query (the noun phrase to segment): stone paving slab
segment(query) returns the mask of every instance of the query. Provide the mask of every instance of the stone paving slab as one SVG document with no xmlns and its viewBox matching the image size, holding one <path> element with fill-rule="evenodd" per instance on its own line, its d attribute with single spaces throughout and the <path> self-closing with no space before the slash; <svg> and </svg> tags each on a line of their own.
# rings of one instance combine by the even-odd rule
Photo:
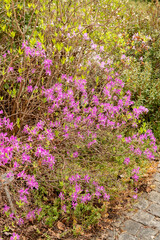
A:
<svg viewBox="0 0 160 240">
<path fill-rule="evenodd" d="M 143 225 L 139 223 L 132 220 L 127 220 L 124 222 L 124 226 L 122 226 L 122 230 L 125 231 L 130 234 L 135 235 L 136 235 L 138 231 Z"/>
<path fill-rule="evenodd" d="M 150 191 L 148 198 L 149 196 L 149 200 L 158 204 L 160 204 L 160 193 L 156 191 L 152 191 L 151 193 Z"/>
<path fill-rule="evenodd" d="M 160 173 L 158 172 L 157 172 L 154 177 L 155 180 L 159 182 L 160 182 Z"/>
<path fill-rule="evenodd" d="M 138 203 L 137 203 L 134 205 L 136 208 L 143 209 L 143 210 L 147 208 L 148 208 L 148 207 L 150 203 L 148 200 L 142 198 L 142 199 L 139 200 Z"/>
<path fill-rule="evenodd" d="M 131 220 L 132 219 L 138 222 L 143 224 L 144 225 L 149 226 L 147 225 L 151 225 L 152 220 L 153 222 L 154 216 L 142 210 L 138 210 L 136 213 L 131 216 Z"/>
<path fill-rule="evenodd" d="M 151 204 L 147 210 L 148 212 L 155 216 L 156 216 L 160 217 L 160 205 L 158 204 Z"/>
<path fill-rule="evenodd" d="M 119 236 L 119 240 L 138 240 L 136 237 L 136 236 L 131 235 L 127 233 L 123 233 Z"/>
<path fill-rule="evenodd" d="M 137 236 L 139 239 L 148 240 L 153 240 L 158 232 L 158 230 L 156 229 L 151 229 L 149 226 L 148 228 L 142 227 L 138 232 Z"/>
</svg>

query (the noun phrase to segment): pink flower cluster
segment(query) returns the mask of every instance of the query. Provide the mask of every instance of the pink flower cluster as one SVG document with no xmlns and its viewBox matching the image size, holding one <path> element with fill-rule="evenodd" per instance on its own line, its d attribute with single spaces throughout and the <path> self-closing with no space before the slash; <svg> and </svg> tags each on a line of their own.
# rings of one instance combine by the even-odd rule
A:
<svg viewBox="0 0 160 240">
<path fill-rule="evenodd" d="M 59 197 L 61 198 L 62 202 L 62 209 L 65 213 L 66 211 L 66 204 L 70 202 L 73 209 L 75 209 L 78 204 L 79 203 L 88 204 L 86 203 L 93 200 L 96 198 L 98 199 L 103 198 L 104 201 L 109 201 L 110 197 L 106 192 L 104 187 L 103 186 L 99 186 L 97 182 L 93 181 L 91 181 L 91 178 L 87 175 L 86 175 L 83 177 L 78 174 L 74 175 L 72 175 L 69 179 L 70 184 L 74 186 L 71 188 L 75 190 L 73 191 L 72 192 L 71 196 L 68 200 L 68 198 L 65 198 L 65 193 L 61 192 L 60 191 Z M 87 188 L 82 187 L 84 186 L 84 182 L 86 187 Z"/>
<path fill-rule="evenodd" d="M 19 197 L 22 202 L 28 203 L 27 197 L 32 189 L 38 189 L 38 183 L 35 176 L 28 174 L 29 166 L 38 166 L 39 174 L 45 169 L 51 170 L 53 174 L 55 164 L 67 160 L 71 162 L 81 157 L 81 153 L 85 146 L 89 151 L 95 148 L 104 134 L 106 134 L 109 140 L 106 152 L 111 152 L 110 141 L 116 148 L 117 144 L 123 147 L 123 164 L 128 165 L 135 161 L 136 158 L 142 159 L 145 158 L 152 160 L 157 149 L 156 140 L 151 130 L 147 130 L 145 133 L 141 134 L 134 129 L 137 125 L 138 120 L 141 114 L 149 112 L 144 106 L 134 107 L 134 103 L 131 99 L 131 92 L 124 90 L 124 83 L 114 71 L 114 69 L 109 67 L 112 61 L 108 59 L 108 63 L 103 62 L 99 62 L 100 69 L 104 69 L 106 75 L 106 79 L 103 83 L 103 87 L 99 89 L 95 86 L 90 89 L 86 79 L 69 76 L 62 74 L 61 81 L 57 81 L 49 89 L 46 85 L 39 87 L 40 97 L 45 99 L 45 118 L 37 120 L 36 124 L 32 126 L 25 125 L 22 134 L 24 135 L 19 139 L 12 135 L 6 133 L 13 129 L 13 125 L 8 118 L 4 117 L 2 109 L 0 112 L 3 116 L 0 120 L 0 166 L 10 169 L 16 179 L 22 180 L 27 185 L 19 190 Z M 78 174 L 69 177 L 69 182 L 72 187 L 71 195 L 68 201 L 71 203 L 73 210 L 79 202 L 85 204 L 95 198 L 105 200 L 109 200 L 110 196 L 106 192 L 103 186 L 99 186 L 97 182 L 91 182 L 91 178 L 87 175 L 83 177 Z M 47 80 L 51 74 L 51 67 L 53 64 L 53 60 L 48 58 L 40 42 L 37 42 L 36 48 L 31 48 L 27 42 L 23 42 L 22 47 L 28 59 L 32 58 L 40 60 L 42 69 L 44 68 Z M 62 210 L 66 211 L 67 198 L 66 193 L 61 192 L 59 196 L 62 202 Z M 139 179 L 139 167 L 136 166 L 131 173 L 135 182 Z M 35 210 L 28 212 L 26 218 L 30 220 L 35 218 Z M 34 92 L 31 83 L 29 79 L 29 85 L 25 87 L 28 92 Z M 129 133 L 125 130 L 126 126 L 132 128 L 134 133 L 128 136 Z M 98 48 L 92 41 L 91 48 L 94 50 Z M 89 40 L 88 35 L 84 33 L 83 38 Z M 18 239 L 18 235 L 13 234 L 12 239 Z M 20 76 L 17 80 L 20 82 L 24 79 Z M 10 210 L 5 205 L 4 212 Z M 8 72 L 13 72 L 11 67 Z M 36 71 L 34 67 L 32 74 Z M 97 55 L 98 60 L 102 59 Z M 100 51 L 104 51 L 103 46 Z M 104 68 L 108 64 L 108 68 Z"/>
</svg>

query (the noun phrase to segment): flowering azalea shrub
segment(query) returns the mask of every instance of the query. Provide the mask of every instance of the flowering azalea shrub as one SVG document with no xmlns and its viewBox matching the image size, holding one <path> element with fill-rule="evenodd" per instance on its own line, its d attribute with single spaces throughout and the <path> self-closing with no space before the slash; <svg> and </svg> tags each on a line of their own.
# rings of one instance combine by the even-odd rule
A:
<svg viewBox="0 0 160 240">
<path fill-rule="evenodd" d="M 131 92 L 123 90 L 125 85 L 120 78 L 119 74 L 115 72 L 113 68 L 104 68 L 106 79 L 99 88 L 96 82 L 90 86 L 85 79 L 69 76 L 64 74 L 47 88 L 48 80 L 46 84 L 40 84 L 40 82 L 44 83 L 45 79 L 51 75 L 53 60 L 48 58 L 39 41 L 35 48 L 31 48 L 25 41 L 22 46 L 25 53 L 25 63 L 29 73 L 34 73 L 35 70 L 31 68 L 30 63 L 33 60 L 39 63 L 38 67 L 44 71 L 36 82 L 33 74 L 33 79 L 25 80 L 19 75 L 17 78 L 17 71 L 9 66 L 7 73 L 13 72 L 23 89 L 19 90 L 24 92 L 30 101 L 39 101 L 39 118 L 34 120 L 35 124 L 25 124 L 19 138 L 9 133 L 15 128 L 13 123 L 1 113 L 0 125 L 1 129 L 0 166 L 3 168 L 2 173 L 7 172 L 7 178 L 14 177 L 16 183 L 17 179 L 21 187 L 15 188 L 15 192 L 14 196 L 17 204 L 17 208 L 21 208 L 21 215 L 9 211 L 7 206 L 4 207 L 4 212 L 14 221 L 18 224 L 22 225 L 27 221 L 34 221 L 37 215 L 39 220 L 44 218 L 49 226 L 61 217 L 66 215 L 71 222 L 88 226 L 97 222 L 101 215 L 105 201 L 109 201 L 112 193 L 105 183 L 104 179 L 108 173 L 103 170 L 99 171 L 95 168 L 101 164 L 106 171 L 109 162 L 113 163 L 116 162 L 121 166 L 120 170 L 130 183 L 134 189 L 141 174 L 141 163 L 146 159 L 152 161 L 157 149 L 155 142 L 157 142 L 151 130 L 148 130 L 143 133 L 139 132 L 139 119 L 142 114 L 148 112 L 148 109 L 142 106 L 136 107 L 131 99 Z M 47 200 L 41 191 L 45 185 L 46 196 L 52 189 L 53 193 L 53 203 L 44 204 Z M 34 195 L 33 209 L 29 210 L 30 202 Z M 11 238 L 12 240 L 18 238 L 15 232 Z M 137 198 L 134 193 L 133 198 Z"/>
<path fill-rule="evenodd" d="M 143 76 L 143 61 L 150 48 L 149 44 L 152 40 L 149 36 L 135 33 L 131 34 L 131 40 L 125 43 L 130 36 L 117 35 L 121 29 L 116 26 L 123 26 L 123 5 L 115 0 L 113 5 L 106 1 L 107 5 L 101 2 L 99 8 L 95 9 L 95 3 L 78 9 L 76 13 L 72 4 L 70 10 L 71 15 L 80 14 L 76 21 L 69 23 L 69 12 L 64 14 L 56 4 L 47 2 L 36 5 L 27 0 L 26 18 L 22 32 L 20 23 L 23 18 L 23 9 L 21 3 L 15 6 L 13 1 L 11 10 L 11 0 L 5 0 L 2 25 L 0 24 L 1 31 L 8 40 L 8 48 L 0 53 L 0 97 L 1 103 L 0 116 L 0 175 L 13 180 L 10 185 L 11 198 L 14 204 L 4 204 L 2 212 L 12 227 L 12 234 L 9 239 L 18 239 L 22 238 L 20 228 L 35 224 L 38 220 L 42 225 L 51 227 L 62 219 L 65 224 L 74 228 L 78 225 L 87 228 L 91 225 L 96 225 L 112 200 L 119 196 L 121 192 L 130 188 L 130 195 L 133 199 L 137 199 L 138 183 L 149 164 L 155 157 L 157 153 L 156 140 L 153 133 L 142 120 L 143 116 L 148 113 L 148 109 L 140 102 L 136 103 L 133 88 L 139 97 L 139 81 L 134 85 L 133 71 L 135 62 L 140 65 L 140 71 Z M 12 31 L 12 17 L 16 26 L 16 32 Z M 9 227 L 5 225 L 3 232 L 9 231 Z M 89 18 L 90 12 L 94 13 L 94 18 Z M 127 81 L 130 73 L 132 80 Z M 9 31 L 11 39 L 6 36 Z M 52 24 L 47 26 L 47 21 Z M 67 7 L 66 1 L 63 7 Z M 7 20 L 9 24 L 4 26 Z M 143 85 L 145 85 L 146 73 Z M 45 14 L 50 15 L 47 19 Z M 87 28 L 84 22 L 87 21 Z"/>
</svg>

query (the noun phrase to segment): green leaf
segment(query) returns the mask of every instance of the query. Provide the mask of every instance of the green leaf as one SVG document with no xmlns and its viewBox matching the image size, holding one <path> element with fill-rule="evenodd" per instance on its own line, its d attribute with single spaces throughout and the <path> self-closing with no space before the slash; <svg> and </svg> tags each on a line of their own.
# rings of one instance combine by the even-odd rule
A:
<svg viewBox="0 0 160 240">
<path fill-rule="evenodd" d="M 5 32 L 6 26 L 6 25 L 4 25 L 1 27 L 3 32 L 4 30 Z"/>
<path fill-rule="evenodd" d="M 12 12 L 7 12 L 7 16 L 10 17 L 12 16 Z"/>
<path fill-rule="evenodd" d="M 69 46 L 63 48 L 65 49 L 67 53 L 72 49 L 72 46 L 69 47 Z"/>
<path fill-rule="evenodd" d="M 13 97 L 17 96 L 16 95 L 16 88 L 13 88 L 11 95 Z"/>
<path fill-rule="evenodd" d="M 16 123 L 18 127 L 19 129 L 20 127 L 20 119 L 18 117 Z"/>
<path fill-rule="evenodd" d="M 70 60 L 72 63 L 75 57 L 71 56 L 70 59 Z"/>
<path fill-rule="evenodd" d="M 5 225 L 3 232 L 9 232 L 10 230 L 8 229 L 10 228 Z"/>
<path fill-rule="evenodd" d="M 96 78 L 96 83 L 98 86 L 99 79 L 98 75 Z"/>
<path fill-rule="evenodd" d="M 5 89 L 9 89 L 9 85 L 6 83 L 5 82 L 4 87 Z"/>
<path fill-rule="evenodd" d="M 16 204 L 21 208 L 24 204 L 25 203 L 20 201 L 22 200 L 18 201 L 20 202 L 16 201 Z"/>
<path fill-rule="evenodd" d="M 62 64 L 64 64 L 66 60 L 66 58 L 64 56 L 61 61 Z"/>
<path fill-rule="evenodd" d="M 56 47 L 59 52 L 61 51 L 63 47 L 63 43 L 58 43 L 57 42 Z"/>
<path fill-rule="evenodd" d="M 19 46 L 19 48 L 18 52 L 21 56 L 23 53 L 23 52 Z"/>
<path fill-rule="evenodd" d="M 59 182 L 60 187 L 63 187 L 64 186 L 64 182 L 62 181 Z"/>
<path fill-rule="evenodd" d="M 20 11 L 23 7 L 23 5 L 19 4 L 17 4 L 18 9 L 20 9 Z"/>
<path fill-rule="evenodd" d="M 54 130 L 56 131 L 54 132 L 56 137 L 58 138 L 59 136 L 59 131 L 58 130 Z"/>
</svg>

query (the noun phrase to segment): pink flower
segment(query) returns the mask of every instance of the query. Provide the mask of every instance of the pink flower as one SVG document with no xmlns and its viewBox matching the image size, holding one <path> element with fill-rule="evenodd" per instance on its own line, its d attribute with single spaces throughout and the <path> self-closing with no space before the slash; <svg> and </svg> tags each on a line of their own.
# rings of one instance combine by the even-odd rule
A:
<svg viewBox="0 0 160 240">
<path fill-rule="evenodd" d="M 138 181 L 139 177 L 139 176 L 135 174 L 131 177 L 136 181 Z"/>
<path fill-rule="evenodd" d="M 34 176 L 28 176 L 27 184 L 31 189 L 35 188 L 38 189 L 38 181 L 37 183 Z"/>
<path fill-rule="evenodd" d="M 92 49 L 96 49 L 97 47 L 97 45 L 93 43 L 91 46 Z"/>
<path fill-rule="evenodd" d="M 91 200 L 91 195 L 89 193 L 81 197 L 81 202 L 84 203 Z"/>
<path fill-rule="evenodd" d="M 62 199 L 60 200 L 64 200 L 64 195 L 61 191 L 59 195 L 59 197 Z"/>
<path fill-rule="evenodd" d="M 3 209 L 3 213 L 8 211 L 10 208 L 9 206 L 5 205 Z"/>
<path fill-rule="evenodd" d="M 35 219 L 36 218 L 35 213 L 35 211 L 31 211 L 27 213 L 29 214 L 26 215 L 26 219 L 31 220 Z"/>
<path fill-rule="evenodd" d="M 33 90 L 32 84 L 31 86 L 30 84 L 27 88 L 27 89 L 28 92 L 32 92 Z"/>
<path fill-rule="evenodd" d="M 70 38 L 71 38 L 71 37 L 70 33 L 67 33 L 67 37 Z"/>
<path fill-rule="evenodd" d="M 42 210 L 42 208 L 38 208 L 40 209 L 36 209 L 37 213 L 38 216 Z"/>
<path fill-rule="evenodd" d="M 133 197 L 132 195 L 133 199 L 137 200 L 135 199 L 137 199 L 137 195 L 133 195 Z"/>
<path fill-rule="evenodd" d="M 78 202 L 73 202 L 72 200 L 72 208 L 74 208 L 75 209 L 78 204 L 76 203 Z"/>
<path fill-rule="evenodd" d="M 14 213 L 12 213 L 8 216 L 12 219 L 15 219 Z"/>
<path fill-rule="evenodd" d="M 19 226 L 24 224 L 24 220 L 21 218 L 19 218 L 18 223 Z"/>
<path fill-rule="evenodd" d="M 75 187 L 75 192 L 78 193 L 82 192 L 82 190 L 80 184 L 76 184 Z"/>
<path fill-rule="evenodd" d="M 73 155 L 74 158 L 78 157 L 78 152 L 74 152 Z"/>
<path fill-rule="evenodd" d="M 71 196 L 73 201 L 75 201 L 76 203 L 78 196 L 77 192 L 74 192 Z"/>
<path fill-rule="evenodd" d="M 96 191 L 95 194 L 97 196 L 98 200 L 99 198 L 101 195 L 102 194 L 98 191 Z"/>
<path fill-rule="evenodd" d="M 23 188 L 18 191 L 21 195 L 25 194 L 29 194 L 28 189 L 28 188 L 25 189 Z"/>
<path fill-rule="evenodd" d="M 5 177 L 10 178 L 14 176 L 15 175 L 11 172 L 7 173 L 7 176 Z"/>
<path fill-rule="evenodd" d="M 11 238 L 10 236 L 10 240 L 19 240 L 20 238 L 20 236 L 18 234 L 14 233 L 13 233 Z"/>
<path fill-rule="evenodd" d="M 121 57 L 121 61 L 122 60 L 126 58 L 126 55 L 124 53 Z"/>
<path fill-rule="evenodd" d="M 28 203 L 27 197 L 24 195 L 22 196 L 21 194 L 20 199 L 21 201 L 25 203 Z"/>
<path fill-rule="evenodd" d="M 124 164 L 128 165 L 130 161 L 130 158 L 125 158 L 124 163 Z"/>
<path fill-rule="evenodd" d="M 13 67 L 9 67 L 8 69 L 8 73 L 11 72 L 13 72 L 13 70 L 14 72 Z"/>
<path fill-rule="evenodd" d="M 106 63 L 105 62 L 101 62 L 100 65 L 101 68 L 105 68 L 104 67 Z"/>
<path fill-rule="evenodd" d="M 84 33 L 83 37 L 85 40 L 89 40 L 88 34 L 86 33 Z"/>
<path fill-rule="evenodd" d="M 27 175 L 25 174 L 24 170 L 22 171 L 17 174 L 17 178 L 21 178 L 25 179 Z"/>
<path fill-rule="evenodd" d="M 82 29 L 82 26 L 80 24 L 78 27 L 79 31 L 83 30 Z"/>
<path fill-rule="evenodd" d="M 21 82 L 23 79 L 20 75 L 17 79 L 17 82 Z"/>
<path fill-rule="evenodd" d="M 22 49 L 26 47 L 28 45 L 28 41 L 24 41 L 22 44 Z"/>
<path fill-rule="evenodd" d="M 104 51 L 104 46 L 100 46 L 100 52 Z"/>
<path fill-rule="evenodd" d="M 62 208 L 63 211 L 66 212 L 66 205 L 63 205 Z"/>
<path fill-rule="evenodd" d="M 26 162 L 31 163 L 30 156 L 24 153 L 22 155 L 22 164 L 24 164 Z"/>
<path fill-rule="evenodd" d="M 132 173 L 134 173 L 138 174 L 139 172 L 140 167 L 138 167 L 134 169 L 133 168 Z"/>
<path fill-rule="evenodd" d="M 113 63 L 114 62 L 110 59 L 108 59 L 107 64 L 109 65 Z M 107 69 L 106 68 L 106 70 L 107 70 Z"/>
<path fill-rule="evenodd" d="M 108 200 L 109 202 L 110 196 L 110 195 L 106 193 L 104 193 L 104 197 L 103 195 L 104 200 Z"/>
<path fill-rule="evenodd" d="M 117 135 L 117 138 L 120 139 L 122 138 L 122 135 Z"/>
<path fill-rule="evenodd" d="M 19 167 L 19 165 L 15 160 L 13 168 L 15 170 L 17 170 L 15 169 Z"/>
<path fill-rule="evenodd" d="M 90 177 L 87 175 L 85 175 L 83 180 L 85 180 L 85 182 L 89 183 Z"/>
</svg>

